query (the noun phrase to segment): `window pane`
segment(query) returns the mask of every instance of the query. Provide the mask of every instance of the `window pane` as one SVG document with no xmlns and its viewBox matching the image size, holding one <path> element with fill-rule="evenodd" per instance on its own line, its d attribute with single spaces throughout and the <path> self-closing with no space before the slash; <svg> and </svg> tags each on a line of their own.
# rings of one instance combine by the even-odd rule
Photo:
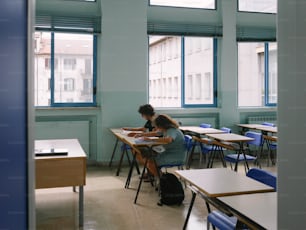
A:
<svg viewBox="0 0 306 230">
<path fill-rule="evenodd" d="M 214 104 L 213 87 L 213 39 L 211 38 L 189 37 L 185 37 L 185 90 L 185 104 L 189 105 L 202 104 Z"/>
<path fill-rule="evenodd" d="M 93 87 L 93 49 L 93 35 L 76 34 L 54 33 L 54 47 L 55 63 L 58 67 L 54 70 L 54 80 L 55 84 L 54 91 L 54 103 L 93 103 L 93 97 L 92 91 Z"/>
<path fill-rule="evenodd" d="M 266 13 L 277 13 L 277 0 L 238 0 L 239 7 L 239 11 L 255 12 Z"/>
<path fill-rule="evenodd" d="M 51 96 L 50 90 L 51 68 L 51 32 L 35 32 L 35 45 L 34 43 L 35 51 L 34 49 L 35 54 L 34 63 L 35 63 L 34 70 L 35 70 L 34 74 L 35 78 L 34 82 L 35 86 L 34 85 L 35 95 L 35 106 L 50 106 Z"/>
<path fill-rule="evenodd" d="M 166 6 L 179 7 L 196 8 L 211 9 L 215 9 L 215 0 L 150 0 L 150 4 L 153 5 Z"/>
<path fill-rule="evenodd" d="M 264 63 L 264 57 L 265 43 L 238 43 L 238 106 L 264 106 L 264 72 L 265 68 Z"/>
<path fill-rule="evenodd" d="M 269 87 L 268 96 L 268 103 L 276 104 L 277 102 L 277 43 L 269 43 L 269 76 L 268 83 Z"/>
<path fill-rule="evenodd" d="M 157 36 L 150 36 L 149 41 L 149 103 L 156 107 L 181 107 L 181 41 L 181 37 Z"/>
</svg>

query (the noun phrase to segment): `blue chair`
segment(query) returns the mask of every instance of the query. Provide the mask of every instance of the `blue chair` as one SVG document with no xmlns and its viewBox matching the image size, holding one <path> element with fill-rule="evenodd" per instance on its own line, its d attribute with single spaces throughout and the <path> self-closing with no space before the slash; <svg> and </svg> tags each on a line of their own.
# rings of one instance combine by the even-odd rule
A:
<svg viewBox="0 0 306 230">
<path fill-rule="evenodd" d="M 264 139 L 266 141 L 268 148 L 269 153 L 267 165 L 269 166 L 269 157 L 272 163 L 273 165 L 274 163 L 272 159 L 272 151 L 276 151 L 277 149 L 277 143 L 270 140 L 269 136 L 265 136 Z M 273 123 L 265 122 L 261 124 L 263 125 L 272 127 L 276 127 L 277 126 Z"/>
<path fill-rule="evenodd" d="M 236 162 L 244 162 L 245 172 L 247 172 L 248 168 L 247 162 L 249 162 L 257 160 L 257 157 L 247 154 L 240 154 L 237 153 L 233 154 L 229 154 L 225 156 L 225 161 L 230 162 L 231 167 L 232 169 L 232 164 L 236 164 Z M 244 134 L 249 137 L 254 138 L 254 140 L 252 141 L 247 142 L 247 144 L 255 145 L 259 145 L 260 147 L 262 143 L 261 139 L 262 141 L 261 133 L 260 136 L 256 134 L 260 134 L 258 133 L 257 133 L 249 131 Z M 236 152 L 239 151 L 237 146 L 233 146 L 236 150 Z M 239 155 L 239 157 L 237 156 Z"/>
<path fill-rule="evenodd" d="M 213 126 L 211 124 L 203 123 L 199 125 L 201 126 L 199 127 L 204 128 L 210 128 Z"/>
<path fill-rule="evenodd" d="M 253 179 L 265 184 L 274 188 L 276 192 L 277 188 L 277 177 L 272 173 L 268 171 L 256 168 L 253 168 L 248 171 L 247 176 Z"/>
<path fill-rule="evenodd" d="M 273 123 L 267 122 L 263 122 L 262 125 L 273 127 L 277 126 Z"/>
<path fill-rule="evenodd" d="M 237 218 L 233 216 L 229 216 L 224 213 L 220 211 L 213 211 L 208 215 L 207 220 L 207 229 L 209 230 L 210 228 L 210 224 L 215 227 L 221 230 L 232 230 L 236 229 L 237 219 Z M 261 169 L 255 168 L 253 168 L 248 171 L 247 176 L 253 179 L 272 187 L 276 190 L 278 188 L 276 187 L 277 181 L 277 177 L 273 174 L 267 171 Z"/>
<path fill-rule="evenodd" d="M 250 153 L 251 151 L 250 147 L 253 146 L 257 148 L 256 151 L 256 158 L 257 156 L 256 162 L 261 169 L 260 159 L 262 151 L 263 139 L 263 137 L 261 133 L 251 131 L 247 131 L 245 134 L 245 136 L 255 139 L 252 141 L 250 141 L 247 143 L 249 148 L 248 149 Z"/>
<path fill-rule="evenodd" d="M 222 152 L 227 150 L 227 149 L 221 146 L 216 145 L 217 143 L 215 140 L 214 145 L 215 143 L 215 147 L 211 144 L 203 144 L 202 147 L 202 154 L 206 154 L 211 153 L 211 155 L 208 162 L 207 167 L 207 168 L 211 168 L 213 167 L 213 163 L 216 156 L 217 152 L 220 154 L 220 158 L 222 162 L 224 167 L 226 167 L 226 163 L 224 161 L 224 152 Z M 220 130 L 224 131 L 224 133 L 231 133 L 232 131 L 231 129 L 226 127 L 222 127 Z M 208 143 L 210 142 L 212 141 L 208 141 Z"/>
</svg>

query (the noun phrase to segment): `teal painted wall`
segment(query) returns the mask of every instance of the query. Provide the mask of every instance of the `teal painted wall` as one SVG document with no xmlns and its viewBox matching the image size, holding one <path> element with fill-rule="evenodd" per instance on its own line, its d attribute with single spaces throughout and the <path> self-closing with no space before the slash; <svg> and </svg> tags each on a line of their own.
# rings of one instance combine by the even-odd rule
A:
<svg viewBox="0 0 306 230">
<path fill-rule="evenodd" d="M 135 126 L 143 125 L 143 121 L 137 112 L 138 106 L 147 102 L 147 82 L 148 67 L 147 58 L 148 54 L 147 39 L 147 21 L 158 21 L 194 23 L 209 23 L 223 25 L 224 36 L 218 42 L 218 108 L 183 109 L 165 109 L 157 112 L 169 114 L 186 125 L 197 125 L 202 122 L 211 122 L 215 127 L 228 126 L 235 129 L 235 123 L 246 122 L 248 116 L 276 116 L 276 108 L 237 108 L 237 62 L 236 25 L 265 27 L 270 26 L 275 26 L 276 20 L 276 15 L 263 15 L 243 13 L 237 13 L 237 0 L 217 1 L 218 10 L 181 9 L 175 8 L 149 7 L 147 1 L 139 0 L 99 0 L 95 3 L 89 3 L 85 6 L 79 3 L 55 0 L 55 4 L 45 0 L 38 0 L 37 12 L 47 11 L 56 12 L 57 7 L 63 9 L 70 15 L 102 15 L 102 34 L 98 36 L 98 67 L 97 108 L 86 108 L 36 109 L 36 122 L 73 121 L 89 121 L 89 160 L 93 162 L 108 163 L 115 140 L 109 131 L 110 127 Z M 35 138 L 41 138 L 48 135 L 52 135 L 49 130 L 43 130 L 39 126 Z M 56 132 L 53 132 L 54 138 L 56 138 Z"/>
</svg>

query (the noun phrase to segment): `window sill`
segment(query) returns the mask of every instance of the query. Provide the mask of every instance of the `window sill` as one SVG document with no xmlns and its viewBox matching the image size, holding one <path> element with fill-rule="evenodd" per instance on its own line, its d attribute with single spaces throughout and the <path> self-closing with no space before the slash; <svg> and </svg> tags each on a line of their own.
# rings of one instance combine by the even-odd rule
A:
<svg viewBox="0 0 306 230">
<path fill-rule="evenodd" d="M 102 108 L 98 106 L 96 107 L 35 107 L 35 110 L 38 111 L 75 111 L 92 110 L 99 110 Z"/>
</svg>

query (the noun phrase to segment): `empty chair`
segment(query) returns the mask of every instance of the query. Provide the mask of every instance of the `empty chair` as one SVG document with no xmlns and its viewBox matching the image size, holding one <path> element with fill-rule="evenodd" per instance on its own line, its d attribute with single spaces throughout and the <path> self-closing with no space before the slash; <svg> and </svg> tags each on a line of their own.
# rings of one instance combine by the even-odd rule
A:
<svg viewBox="0 0 306 230">
<path fill-rule="evenodd" d="M 232 216 L 231 217 L 220 211 L 214 211 L 210 213 L 209 214 L 207 218 L 207 229 L 209 230 L 210 226 L 210 224 L 215 227 L 221 230 L 232 230 L 236 229 L 237 222 L 237 218 Z M 273 174 L 267 171 L 261 169 L 255 168 L 253 168 L 248 171 L 247 176 L 253 179 L 272 187 L 276 190 L 277 181 L 277 177 Z"/>
<path fill-rule="evenodd" d="M 225 161 L 230 162 L 232 169 L 232 163 L 235 164 L 237 163 L 235 162 L 243 162 L 244 164 L 245 170 L 247 173 L 248 167 L 247 162 L 257 160 L 257 157 L 247 154 L 240 154 L 237 153 L 233 154 L 229 154 L 225 156 Z M 257 133 L 253 132 L 246 132 L 245 135 L 249 137 L 254 138 L 254 140 L 247 142 L 247 144 L 251 144 L 256 145 L 254 144 L 259 144 L 260 140 L 262 139 L 261 136 L 257 135 Z M 238 146 L 233 146 L 236 150 L 236 152 L 239 151 L 238 148 Z"/>
<path fill-rule="evenodd" d="M 277 188 L 277 177 L 272 173 L 268 171 L 256 168 L 253 168 L 248 171 L 247 176 L 260 182 L 270 186 L 274 188 L 276 192 Z"/>
<path fill-rule="evenodd" d="M 204 128 L 210 128 L 213 126 L 211 124 L 203 123 L 199 125 L 201 126 L 199 127 Z"/>
<path fill-rule="evenodd" d="M 261 148 L 263 144 L 263 138 L 261 133 L 251 131 L 247 131 L 245 134 L 245 136 L 255 139 L 253 141 L 249 141 L 248 144 L 249 148 L 250 146 L 255 146 L 257 149 L 256 157 L 257 157 L 256 161 L 259 167 L 261 167 L 260 161 L 260 157 L 262 152 L 262 148 Z M 250 148 L 249 149 L 250 152 Z"/>
<path fill-rule="evenodd" d="M 272 153 L 273 149 L 275 152 L 277 149 L 277 143 L 273 141 L 274 138 L 267 135 L 263 135 L 265 136 L 263 137 L 267 144 L 268 149 L 269 153 L 267 164 L 269 167 L 269 157 L 273 165 L 275 163 L 272 158 Z M 265 122 L 261 124 L 263 125 L 272 127 L 276 127 L 277 126 L 273 123 Z"/>
<path fill-rule="evenodd" d="M 226 167 L 226 164 L 224 160 L 224 152 L 222 152 L 227 150 L 227 148 L 223 146 L 229 144 L 230 143 L 222 143 L 215 141 L 209 140 L 210 144 L 211 145 L 203 145 L 202 152 L 203 153 L 207 153 L 211 152 L 207 166 L 207 168 L 211 168 L 213 167 L 213 163 L 217 153 L 218 154 L 219 154 L 220 159 L 222 162 L 224 167 Z M 224 127 L 223 126 L 220 130 L 224 131 L 224 133 L 230 133 L 232 132 L 230 128 Z M 214 145 L 214 146 L 212 145 L 213 143 Z"/>
<path fill-rule="evenodd" d="M 263 122 L 262 125 L 273 127 L 277 126 L 273 123 L 267 122 Z"/>
</svg>

